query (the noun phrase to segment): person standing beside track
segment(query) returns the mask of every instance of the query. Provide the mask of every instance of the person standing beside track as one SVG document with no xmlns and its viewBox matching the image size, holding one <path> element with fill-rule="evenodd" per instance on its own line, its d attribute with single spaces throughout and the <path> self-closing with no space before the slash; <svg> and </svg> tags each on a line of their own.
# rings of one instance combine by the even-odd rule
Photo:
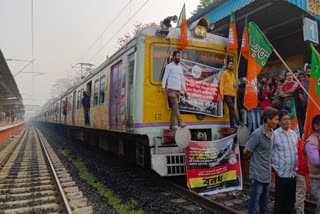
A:
<svg viewBox="0 0 320 214">
<path fill-rule="evenodd" d="M 243 153 L 245 155 L 251 154 L 249 173 L 250 185 L 250 198 L 248 208 L 248 214 L 256 214 L 259 206 L 259 214 L 264 214 L 269 213 L 268 205 L 269 191 L 271 179 L 271 164 L 272 146 L 274 139 L 273 129 L 277 127 L 278 123 L 278 110 L 270 107 L 267 107 L 264 111 L 262 116 L 263 120 L 263 125 L 252 133 L 247 143 Z"/>
<path fill-rule="evenodd" d="M 178 126 L 179 126 L 183 128 L 187 125 L 182 121 L 179 109 L 180 90 L 182 85 L 185 96 L 188 97 L 182 68 L 179 63 L 180 63 L 180 51 L 177 50 L 173 52 L 173 61 L 169 64 L 166 67 L 164 76 L 162 82 L 162 91 L 163 95 L 165 92 L 166 84 L 168 81 L 167 90 L 167 94 L 169 101 L 171 104 L 171 109 L 170 124 L 169 129 L 172 130 L 170 131 L 178 129 L 175 127 L 175 119 L 176 117 L 178 122 Z"/>
<path fill-rule="evenodd" d="M 82 106 L 83 104 L 84 112 L 85 126 L 90 126 L 89 114 L 90 110 L 90 98 L 87 94 L 86 91 L 83 91 Z"/>
<path fill-rule="evenodd" d="M 297 154 L 298 138 L 296 132 L 290 129 L 290 118 L 288 110 L 279 110 L 279 123 L 280 127 L 274 131 L 274 139 L 272 157 L 272 165 L 275 172 L 275 199 L 274 214 L 291 214 L 293 211 L 295 203 L 296 191 L 296 180 L 297 170 L 298 152 Z"/>
<path fill-rule="evenodd" d="M 315 213 L 320 214 L 320 115 L 317 115 L 313 118 L 312 123 L 312 129 L 313 131 L 305 143 L 305 151 L 307 156 L 307 160 L 309 169 L 309 175 L 311 179 L 311 192 L 314 197 L 316 201 L 317 205 Z"/>
<path fill-rule="evenodd" d="M 220 89 L 220 99 L 225 101 L 229 110 L 229 114 L 230 126 L 231 128 L 235 128 L 235 126 L 234 121 L 238 125 L 242 125 L 235 111 L 235 107 L 234 106 L 235 102 L 235 98 L 237 87 L 235 76 L 233 72 L 233 61 L 228 60 L 230 61 L 227 61 L 227 70 L 223 71 L 221 74 L 219 87 Z"/>
</svg>

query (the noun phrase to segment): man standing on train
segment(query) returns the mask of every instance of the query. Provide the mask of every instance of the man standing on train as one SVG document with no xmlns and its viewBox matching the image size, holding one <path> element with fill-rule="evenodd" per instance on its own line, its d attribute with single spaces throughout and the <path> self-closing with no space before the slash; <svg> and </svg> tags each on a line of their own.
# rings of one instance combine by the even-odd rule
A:
<svg viewBox="0 0 320 214">
<path fill-rule="evenodd" d="M 269 193 L 271 178 L 271 165 L 272 145 L 274 140 L 274 136 L 273 129 L 277 128 L 278 122 L 278 110 L 274 108 L 268 107 L 263 111 L 262 119 L 263 117 L 263 125 L 252 133 L 248 141 L 244 150 L 243 155 L 251 155 L 249 172 L 250 188 L 250 198 L 248 208 L 248 214 L 256 214 L 259 206 L 259 214 L 265 214 L 269 213 L 268 203 Z"/>
<path fill-rule="evenodd" d="M 183 69 L 180 65 L 180 51 L 177 50 L 173 52 L 173 61 L 169 64 L 166 67 L 164 76 L 162 82 L 162 93 L 164 94 L 166 90 L 165 89 L 167 83 L 167 94 L 169 101 L 171 104 L 171 109 L 170 124 L 169 129 L 172 131 L 177 129 L 175 126 L 175 119 L 176 117 L 178 122 L 178 126 L 179 126 L 183 128 L 187 125 L 182 121 L 181 116 L 179 111 L 179 107 L 180 91 L 181 87 L 183 88 L 185 96 L 188 97 L 183 73 Z"/>
<path fill-rule="evenodd" d="M 220 99 L 225 101 L 226 105 L 227 104 L 229 111 L 230 128 L 235 128 L 235 123 L 236 121 L 237 125 L 242 125 L 235 111 L 235 107 L 234 106 L 235 102 L 235 98 L 237 87 L 236 80 L 235 76 L 233 72 L 233 62 L 229 60 L 227 62 L 227 70 L 223 71 L 220 78 L 220 82 L 219 86 L 220 90 Z"/>
<path fill-rule="evenodd" d="M 87 94 L 86 91 L 83 91 L 82 105 L 84 109 L 84 116 L 85 122 L 85 126 L 90 126 L 89 114 L 90 110 L 90 98 Z"/>
</svg>

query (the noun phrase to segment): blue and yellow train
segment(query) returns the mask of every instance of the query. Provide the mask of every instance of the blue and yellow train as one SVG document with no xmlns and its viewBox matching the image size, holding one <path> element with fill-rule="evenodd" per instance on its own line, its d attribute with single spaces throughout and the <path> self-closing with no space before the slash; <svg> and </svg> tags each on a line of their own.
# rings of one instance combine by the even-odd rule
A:
<svg viewBox="0 0 320 214">
<path fill-rule="evenodd" d="M 146 27 L 139 32 L 125 45 L 105 61 L 79 84 L 71 88 L 45 108 L 43 108 L 38 120 L 69 128 L 74 131 L 75 137 L 92 143 L 105 150 L 119 154 L 143 166 L 149 166 L 162 176 L 172 176 L 185 174 L 185 162 L 183 149 L 174 144 L 166 144 L 164 138 L 166 138 L 170 117 L 170 110 L 168 106 L 167 97 L 161 93 L 162 88 L 161 81 L 165 67 L 169 62 L 173 51 L 181 48 L 180 28 L 171 28 L 170 21 L 176 17 L 168 17 L 157 27 Z M 210 140 L 219 138 L 219 129 L 229 125 L 229 119 L 227 110 L 220 101 L 212 102 L 214 90 L 207 90 L 207 85 L 218 87 L 219 76 L 223 68 L 226 57 L 233 58 L 236 65 L 236 52 L 226 54 L 226 48 L 228 39 L 220 36 L 207 33 L 209 26 L 208 20 L 202 19 L 198 25 L 188 30 L 188 47 L 180 53 L 185 74 L 189 81 L 187 85 L 191 98 L 181 97 L 182 101 L 188 104 L 185 111 L 181 110 L 183 121 L 188 124 L 193 140 Z M 87 92 L 91 98 L 90 121 L 90 127 L 86 127 L 84 121 L 84 112 L 81 103 L 83 91 Z M 93 137 L 89 137 L 93 130 L 100 131 Z M 204 79 L 206 83 L 200 87 L 199 85 Z M 203 110 L 211 107 L 211 111 Z"/>
</svg>

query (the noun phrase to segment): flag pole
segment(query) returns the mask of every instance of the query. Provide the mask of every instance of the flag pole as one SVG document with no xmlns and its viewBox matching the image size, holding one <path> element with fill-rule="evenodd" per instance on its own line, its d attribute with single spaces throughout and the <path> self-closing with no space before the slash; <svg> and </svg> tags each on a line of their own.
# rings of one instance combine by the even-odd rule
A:
<svg viewBox="0 0 320 214">
<path fill-rule="evenodd" d="M 291 70 L 285 62 L 280 55 L 276 50 L 277 49 L 273 48 L 274 53 L 275 53 L 286 68 L 293 76 L 293 77 L 298 83 L 302 89 L 307 95 L 309 98 L 317 108 L 320 112 L 320 108 L 319 106 L 308 92 L 300 82 L 295 76 Z"/>
<path fill-rule="evenodd" d="M 238 84 L 238 80 L 239 76 L 238 74 L 239 72 L 239 68 L 241 57 L 241 51 L 238 58 L 239 59 L 238 62 L 236 70 L 236 76 L 237 82 Z M 238 85 L 237 83 L 237 87 L 238 89 Z"/>
</svg>

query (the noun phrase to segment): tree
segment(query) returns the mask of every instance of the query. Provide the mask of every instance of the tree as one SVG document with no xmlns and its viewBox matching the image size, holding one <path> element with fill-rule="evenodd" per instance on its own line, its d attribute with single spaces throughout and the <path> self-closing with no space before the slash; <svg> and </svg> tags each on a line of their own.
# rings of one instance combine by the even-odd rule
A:
<svg viewBox="0 0 320 214">
<path fill-rule="evenodd" d="M 192 12 L 191 11 L 191 15 L 195 15 L 197 14 L 202 10 L 207 7 L 211 4 L 217 0 L 200 0 L 200 4 L 196 7 L 198 8 Z"/>
<path fill-rule="evenodd" d="M 69 78 L 60 78 L 55 81 L 55 82 L 51 87 L 51 95 L 53 98 L 57 97 L 61 95 L 65 92 L 70 88 L 72 87 L 72 80 L 71 82 Z"/>
<path fill-rule="evenodd" d="M 135 23 L 134 25 L 134 29 L 132 33 L 133 34 L 127 33 L 129 32 L 125 33 L 122 37 L 119 37 L 117 43 L 118 43 L 118 47 L 120 48 L 126 44 L 126 43 L 130 41 L 130 39 L 136 35 L 139 31 L 146 27 L 157 26 L 158 26 L 155 22 L 151 22 L 151 23 L 144 24 L 140 22 L 141 23 Z"/>
</svg>

